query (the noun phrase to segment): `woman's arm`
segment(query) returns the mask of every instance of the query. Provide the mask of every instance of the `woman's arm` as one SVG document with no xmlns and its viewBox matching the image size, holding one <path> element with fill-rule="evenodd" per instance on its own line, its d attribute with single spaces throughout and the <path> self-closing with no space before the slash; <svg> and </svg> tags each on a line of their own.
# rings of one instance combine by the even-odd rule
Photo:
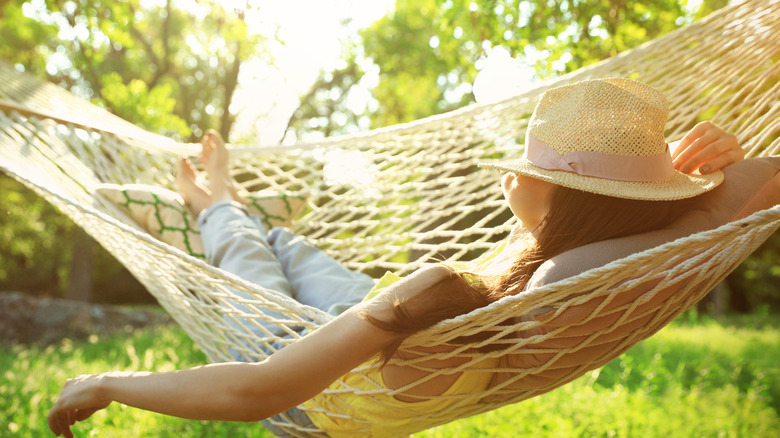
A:
<svg viewBox="0 0 780 438">
<path fill-rule="evenodd" d="M 369 312 L 379 318 L 385 318 L 392 311 L 391 304 L 396 298 L 402 300 L 428 287 L 449 273 L 441 265 L 425 268 L 389 287 L 374 299 L 354 307 L 325 325 L 259 363 L 229 363 L 208 365 L 190 369 L 161 373 L 128 373 L 120 372 L 78 377 L 67 382 L 58 400 L 47 416 L 53 434 L 72 437 L 70 426 L 91 416 L 95 411 L 105 408 L 113 401 L 142 409 L 189 419 L 240 421 L 256 421 L 284 411 L 314 396 L 329 386 L 333 381 L 369 359 L 398 338 L 397 334 L 378 329 L 360 316 L 362 312 Z"/>
<path fill-rule="evenodd" d="M 703 174 L 714 172 L 744 158 L 744 152 L 740 146 L 737 137 L 724 131 L 710 121 L 706 121 L 697 124 L 678 144 L 672 145 L 674 149 L 672 153 L 675 168 L 681 172 L 690 174 L 698 169 Z"/>
<path fill-rule="evenodd" d="M 288 409 L 315 395 L 339 377 L 376 354 L 393 336 L 376 328 L 360 318 L 351 310 L 331 322 L 259 363 L 229 363 L 208 365 L 184 370 L 160 373 L 133 373 L 115 372 L 98 375 L 82 376 L 67 382 L 59 399 L 48 414 L 48 422 L 55 435 L 72 436 L 69 426 L 88 417 L 114 401 L 130 406 L 159 413 L 190 419 L 237 421 L 257 421 Z"/>
</svg>

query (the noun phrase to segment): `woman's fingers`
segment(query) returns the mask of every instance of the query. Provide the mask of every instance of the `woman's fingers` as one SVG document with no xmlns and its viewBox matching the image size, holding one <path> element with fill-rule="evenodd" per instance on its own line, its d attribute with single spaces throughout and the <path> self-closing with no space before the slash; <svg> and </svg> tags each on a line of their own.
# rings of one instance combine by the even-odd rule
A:
<svg viewBox="0 0 780 438">
<path fill-rule="evenodd" d="M 675 161 L 679 160 L 681 158 L 681 154 L 686 151 L 691 144 L 697 139 L 703 136 L 711 127 L 715 125 L 708 121 L 701 122 L 694 126 L 682 139 L 677 147 L 673 152 L 672 156 Z"/>
<path fill-rule="evenodd" d="M 70 427 L 71 424 L 69 418 L 70 416 L 68 411 L 57 410 L 55 406 L 47 417 L 50 429 L 55 436 L 63 436 L 69 438 L 73 437 Z"/>
<path fill-rule="evenodd" d="M 701 122 L 695 126 L 690 132 L 683 137 L 673 155 L 674 162 L 678 170 L 685 171 L 681 168 L 690 161 L 690 159 L 699 153 L 710 144 L 717 140 L 722 131 L 710 122 Z"/>
<path fill-rule="evenodd" d="M 72 411 L 59 409 L 55 406 L 49 414 L 47 418 L 51 431 L 57 436 L 61 435 L 68 438 L 72 438 L 73 436 L 70 427 L 71 425 L 75 424 L 75 420 Z"/>
<path fill-rule="evenodd" d="M 744 153 L 739 144 L 737 137 L 724 131 L 711 122 L 703 122 L 696 125 L 681 141 L 673 155 L 673 161 L 676 169 L 684 173 L 692 173 L 698 170 L 704 174 L 716 171 L 744 158 Z"/>
<path fill-rule="evenodd" d="M 721 153 L 711 158 L 707 159 L 697 167 L 702 174 L 712 173 L 738 161 L 742 160 L 744 157 L 744 151 L 740 148 L 726 147 L 728 148 L 722 149 Z"/>
<path fill-rule="evenodd" d="M 698 169 L 702 173 L 707 173 L 716 171 L 742 158 L 744 154 L 734 136 L 728 137 L 714 138 L 709 137 L 696 140 L 689 148 L 689 153 L 680 158 L 676 163 L 680 171 L 686 173 L 692 173 Z"/>
<path fill-rule="evenodd" d="M 97 387 L 100 376 L 83 375 L 67 381 L 57 401 L 47 415 L 47 421 L 52 432 L 57 436 L 62 435 L 69 438 L 73 436 L 70 428 L 77 422 L 88 418 L 95 412 L 108 406 L 112 401 L 99 398 L 99 391 Z"/>
</svg>

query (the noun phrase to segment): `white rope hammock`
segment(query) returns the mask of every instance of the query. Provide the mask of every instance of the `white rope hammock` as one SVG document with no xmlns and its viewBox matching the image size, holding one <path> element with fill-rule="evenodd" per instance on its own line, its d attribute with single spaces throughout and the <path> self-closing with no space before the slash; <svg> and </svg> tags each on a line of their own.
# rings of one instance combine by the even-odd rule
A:
<svg viewBox="0 0 780 438">
<path fill-rule="evenodd" d="M 267 188 L 307 195 L 307 207 L 292 227 L 349 267 L 378 277 L 387 270 L 403 275 L 432 260 L 471 260 L 507 235 L 513 223 L 493 173 L 475 169 L 476 161 L 499 158 L 521 144 L 528 119 L 542 91 L 555 85 L 594 77 L 617 76 L 637 78 L 662 90 L 672 102 L 667 138 L 679 138 L 697 122 L 707 118 L 738 136 L 749 156 L 777 155 L 780 150 L 780 4 L 775 0 L 756 0 L 728 7 L 699 22 L 611 59 L 546 83 L 521 95 L 490 105 L 476 105 L 403 125 L 291 147 L 231 148 L 232 172 L 249 192 Z M 252 361 L 265 358 L 265 347 L 292 342 L 297 335 L 292 326 L 315 328 L 333 317 L 230 275 L 153 238 L 93 193 L 98 183 L 142 183 L 171 188 L 173 163 L 180 154 L 196 156 L 199 148 L 148 133 L 56 87 L 0 64 L 0 167 L 57 206 L 124 264 L 172 315 L 212 361 L 232 360 L 231 348 Z M 431 376 L 461 371 L 488 358 L 527 353 L 539 363 L 502 371 L 511 377 L 480 394 L 462 394 L 450 408 L 434 413 L 407 412 L 417 431 L 544 393 L 612 360 L 695 304 L 780 226 L 780 205 L 732 223 L 634 255 L 568 279 L 529 291 L 437 325 L 408 339 L 401 348 L 412 351 L 478 332 L 493 332 L 488 340 L 472 342 L 449 354 L 470 358 L 468 362 L 452 370 L 432 370 Z M 569 335 L 570 309 L 590 309 L 576 320 L 582 325 L 609 314 L 615 322 L 582 335 L 576 346 L 552 347 L 559 336 Z M 285 314 L 273 322 L 293 334 L 292 339 L 256 338 L 263 307 Z M 363 163 L 363 179 L 341 181 L 329 176 L 338 154 Z M 352 418 L 349 408 L 322 402 L 318 395 L 311 406 L 336 418 Z M 543 318 L 505 325 L 508 319 L 538 309 L 554 309 Z M 250 294 L 247 313 L 232 305 L 230 288 Z M 382 388 L 362 395 L 376 403 L 407 388 L 392 391 Z M 473 354 L 474 348 L 491 341 L 504 347 L 489 353 Z M 277 424 L 295 434 L 318 433 L 289 422 Z M 572 355 L 590 351 L 589 360 L 570 363 Z M 632 300 L 620 299 L 637 291 L 637 285 L 648 286 Z M 507 333 L 538 333 L 505 341 Z M 371 364 L 351 371 L 362 374 Z"/>
</svg>

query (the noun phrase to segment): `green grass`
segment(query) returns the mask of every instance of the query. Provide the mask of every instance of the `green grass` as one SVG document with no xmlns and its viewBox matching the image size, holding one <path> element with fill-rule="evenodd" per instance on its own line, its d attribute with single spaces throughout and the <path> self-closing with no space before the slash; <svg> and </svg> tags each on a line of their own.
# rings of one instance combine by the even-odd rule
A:
<svg viewBox="0 0 780 438">
<path fill-rule="evenodd" d="M 554 391 L 524 402 L 416 434 L 414 438 L 433 437 L 723 437 L 780 437 L 780 318 L 765 316 L 759 318 L 731 318 L 724 322 L 681 319 L 606 366 Z M 75 343 L 67 340 L 50 347 L 17 347 L 0 350 L 0 436 L 47 436 L 45 416 L 67 378 L 80 374 L 115 370 L 168 370 L 202 364 L 206 358 L 177 327 L 159 327 L 109 339 L 96 339 Z M 115 404 L 76 427 L 76 436 L 117 437 L 271 437 L 260 424 L 189 421 L 153 414 Z"/>
<path fill-rule="evenodd" d="M 46 415 L 67 379 L 82 374 L 97 373 L 113 370 L 143 370 L 164 371 L 205 364 L 206 358 L 177 326 L 162 326 L 108 339 L 92 337 L 89 341 L 75 343 L 68 340 L 45 348 L 26 348 L 17 346 L 10 350 L 0 350 L 0 436 L 37 437 L 53 436 L 48 430 Z M 145 437 L 236 437 L 242 436 L 273 437 L 261 425 L 241 423 L 194 421 L 159 415 L 113 403 L 108 409 L 98 412 L 90 419 L 74 428 L 76 436 L 108 438 Z"/>
</svg>

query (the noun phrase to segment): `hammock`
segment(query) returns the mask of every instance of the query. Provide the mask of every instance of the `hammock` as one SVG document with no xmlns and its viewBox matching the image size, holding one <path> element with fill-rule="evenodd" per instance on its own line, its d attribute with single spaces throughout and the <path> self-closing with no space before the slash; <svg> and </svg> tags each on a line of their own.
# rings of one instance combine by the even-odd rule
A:
<svg viewBox="0 0 780 438">
<path fill-rule="evenodd" d="M 291 227 L 350 268 L 378 276 L 389 270 L 403 276 L 427 262 L 470 260 L 507 236 L 513 223 L 493 172 L 476 170 L 473 163 L 502 157 L 521 144 L 528 119 L 541 93 L 550 87 L 586 78 L 616 76 L 637 78 L 662 90 L 672 102 L 667 138 L 679 138 L 698 121 L 709 119 L 738 136 L 749 156 L 777 155 L 780 150 L 780 4 L 775 0 L 756 0 L 725 8 L 698 22 L 628 52 L 545 83 L 525 93 L 494 104 L 476 105 L 406 124 L 294 146 L 231 148 L 231 172 L 249 192 L 267 188 L 306 195 L 306 208 Z M 236 352 L 251 360 L 263 360 L 268 350 L 293 341 L 298 335 L 291 327 L 317 328 L 333 316 L 235 277 L 150 236 L 94 193 L 98 183 L 141 183 L 173 188 L 172 166 L 179 155 L 197 156 L 200 148 L 146 132 L 58 88 L 0 63 L 0 167 L 56 205 L 128 268 L 214 362 L 232 360 Z M 532 333 L 545 323 L 533 319 L 506 325 L 509 318 L 538 309 L 554 309 L 554 316 L 583 304 L 596 303 L 581 321 L 591 321 L 607 310 L 616 322 L 583 337 L 579 344 L 538 350 L 546 359 L 533 366 L 514 368 L 510 379 L 479 394 L 467 394 L 445 412 L 408 414 L 420 430 L 542 394 L 612 360 L 695 304 L 780 226 L 780 205 L 735 222 L 651 249 L 570 278 L 537 288 L 442 323 L 409 338 L 401 348 L 410 351 L 479 332 L 490 332 L 488 339 L 465 345 L 448 354 L 470 358 L 466 364 L 431 374 L 459 372 L 488 357 L 498 357 L 555 341 L 565 327 L 505 341 L 507 333 Z M 604 346 L 603 338 L 613 339 L 591 362 L 577 364 L 546 378 L 569 353 Z M 269 308 L 284 314 L 271 319 L 292 338 L 251 334 L 260 328 L 261 308 Z M 341 155 L 364 163 L 361 178 L 340 179 L 333 158 Z M 321 411 L 335 418 L 350 419 L 349 409 L 336 403 L 324 403 L 320 394 L 305 409 Z M 274 423 L 293 434 L 323 436 L 321 432 L 296 425 L 293 420 Z M 652 284 L 636 299 L 623 302 L 616 298 L 640 284 Z M 242 310 L 230 303 L 230 288 L 250 295 Z M 492 340 L 502 348 L 476 356 L 472 349 Z M 374 398 L 404 391 L 379 388 L 360 396 Z M 677 289 L 671 298 L 664 294 L 672 284 Z M 354 388 L 345 387 L 331 394 L 355 392 Z M 364 373 L 371 365 L 363 365 L 351 373 Z"/>
</svg>

